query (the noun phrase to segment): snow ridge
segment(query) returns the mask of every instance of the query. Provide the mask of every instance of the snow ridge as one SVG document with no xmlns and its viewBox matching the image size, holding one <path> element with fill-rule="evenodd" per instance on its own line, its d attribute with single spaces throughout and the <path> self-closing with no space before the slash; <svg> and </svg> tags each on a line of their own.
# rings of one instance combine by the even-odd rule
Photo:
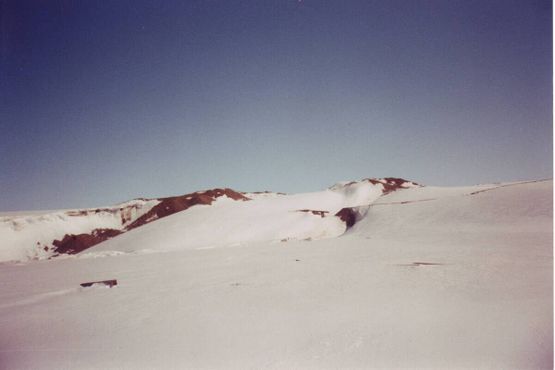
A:
<svg viewBox="0 0 555 370">
<path fill-rule="evenodd" d="M 478 195 L 491 190 L 530 182 L 486 185 L 458 188 L 446 188 L 424 187 L 416 183 L 399 178 L 368 178 L 358 181 L 340 182 L 323 191 L 303 194 L 288 194 L 267 192 L 241 193 L 225 187 L 172 197 L 153 199 L 138 199 L 110 207 L 90 209 L 60 211 L 44 214 L 22 214 L 0 217 L 0 261 L 21 261 L 52 258 L 64 254 L 75 254 L 83 251 L 102 252 L 136 252 L 137 248 L 154 251 L 243 245 L 256 242 L 282 242 L 298 240 L 315 240 L 338 237 L 366 217 L 371 207 L 433 201 L 448 196 Z"/>
</svg>

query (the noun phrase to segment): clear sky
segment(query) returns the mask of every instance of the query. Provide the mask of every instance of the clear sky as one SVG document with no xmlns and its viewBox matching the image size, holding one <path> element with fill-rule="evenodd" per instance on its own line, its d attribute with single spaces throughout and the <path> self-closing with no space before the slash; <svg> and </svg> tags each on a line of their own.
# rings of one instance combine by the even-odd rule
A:
<svg viewBox="0 0 555 370">
<path fill-rule="evenodd" d="M 271 190 L 287 192 L 317 191 L 342 180 L 392 176 L 401 177 L 431 185 L 459 185 L 552 177 L 552 13 L 550 1 L 432 0 L 335 0 L 148 1 L 58 0 L 46 1 L 4 0 L 0 4 L 0 210 L 53 209 L 107 205 L 137 197 L 171 196 L 213 187 L 230 187 L 242 191 Z"/>
</svg>

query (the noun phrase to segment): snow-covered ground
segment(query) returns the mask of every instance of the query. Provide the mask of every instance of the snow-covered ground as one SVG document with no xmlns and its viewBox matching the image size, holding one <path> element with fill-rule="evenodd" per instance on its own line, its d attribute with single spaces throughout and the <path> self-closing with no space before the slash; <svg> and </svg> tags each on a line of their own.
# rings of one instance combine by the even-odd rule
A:
<svg viewBox="0 0 555 370">
<path fill-rule="evenodd" d="M 454 368 L 539 369 L 553 368 L 553 255 L 552 180 L 546 181 L 451 188 L 413 187 L 381 195 L 380 186 L 341 183 L 323 192 L 294 195 L 267 195 L 245 202 L 221 201 L 209 206 L 199 205 L 132 230 L 73 256 L 49 260 L 0 264 L 0 367 L 8 369 L 204 368 L 277 369 L 310 368 Z M 333 214 L 343 207 L 363 207 L 365 216 L 349 230 Z M 79 283 L 117 278 L 117 287 L 80 288 Z M 301 209 L 330 212 L 324 218 Z"/>
</svg>

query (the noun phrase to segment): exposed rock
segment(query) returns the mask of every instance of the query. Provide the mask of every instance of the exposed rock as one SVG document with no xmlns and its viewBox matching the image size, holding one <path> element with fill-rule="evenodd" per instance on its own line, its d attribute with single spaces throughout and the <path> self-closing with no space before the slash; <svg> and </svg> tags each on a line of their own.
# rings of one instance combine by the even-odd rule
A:
<svg viewBox="0 0 555 370">
<path fill-rule="evenodd" d="M 322 217 L 323 218 L 330 212 L 328 211 L 313 210 L 305 209 L 300 209 L 302 210 L 297 210 L 297 212 L 302 212 L 311 213 L 314 215 L 318 215 Z"/>
<path fill-rule="evenodd" d="M 240 193 L 228 188 L 218 188 L 215 189 L 178 196 L 163 198 L 159 198 L 160 203 L 153 207 L 146 213 L 127 226 L 125 230 L 130 230 L 155 220 L 168 216 L 177 212 L 183 211 L 195 205 L 210 205 L 215 199 L 224 195 L 232 199 L 246 201 L 250 199 Z"/>
<path fill-rule="evenodd" d="M 79 285 L 82 287 L 90 287 L 94 285 L 105 285 L 109 287 L 110 288 L 117 285 L 117 280 L 115 279 L 110 280 L 98 281 L 82 283 Z"/>
<path fill-rule="evenodd" d="M 77 234 L 67 234 L 60 240 L 54 240 L 51 251 L 60 254 L 75 254 L 120 234 L 151 222 L 185 210 L 196 205 L 210 205 L 218 198 L 224 196 L 237 201 L 249 201 L 248 193 L 237 192 L 228 188 L 217 188 L 215 189 L 177 196 L 152 199 L 159 202 L 147 211 L 141 209 L 144 205 L 140 199 L 135 202 L 124 203 L 112 208 L 100 208 L 83 210 L 67 211 L 66 214 L 70 216 L 85 216 L 103 213 L 119 214 L 121 218 L 121 224 L 118 228 L 110 229 L 99 228 L 87 233 Z M 383 187 L 383 195 L 396 190 L 420 185 L 400 178 L 388 177 L 381 179 L 371 178 L 363 180 L 376 185 L 380 183 Z M 359 210 L 354 208 L 344 208 L 335 214 L 346 224 L 347 228 L 352 227 L 360 217 Z M 329 211 L 306 209 L 301 209 L 297 212 L 311 213 L 322 218 L 328 216 Z M 350 182 L 342 185 L 347 187 L 357 182 Z M 254 194 L 273 194 L 269 192 L 255 192 Z M 48 252 L 48 248 L 44 246 L 44 251 Z M 143 202 L 148 202 L 148 199 L 142 199 Z M 135 215 L 143 213 L 139 217 Z"/>
<path fill-rule="evenodd" d="M 357 220 L 357 213 L 353 208 L 349 207 L 342 209 L 334 215 L 336 216 L 346 223 L 347 229 L 351 228 L 356 222 Z"/>
<path fill-rule="evenodd" d="M 250 199 L 240 193 L 228 188 L 221 188 L 198 192 L 180 196 L 161 198 L 158 199 L 160 202 L 134 221 L 121 230 L 101 228 L 92 230 L 90 233 L 74 234 L 67 234 L 60 240 L 53 240 L 54 252 L 60 254 L 76 254 L 108 239 L 112 238 L 132 229 L 153 221 L 187 209 L 195 205 L 209 205 L 216 199 L 224 195 L 232 199 L 245 201 Z M 120 211 L 122 227 L 131 220 L 132 212 L 141 207 L 138 203 L 133 205 L 116 208 L 103 208 L 84 210 L 69 211 L 65 213 L 70 216 L 86 216 L 92 214 L 103 212 L 115 213 Z"/>
<path fill-rule="evenodd" d="M 388 177 L 382 179 L 368 178 L 363 181 L 367 181 L 374 185 L 381 184 L 383 187 L 383 193 L 384 195 L 399 189 L 403 189 L 415 186 L 422 186 L 417 183 L 400 178 Z"/>
<path fill-rule="evenodd" d="M 57 253 L 62 254 L 76 254 L 99 243 L 123 233 L 123 231 L 114 229 L 96 229 L 89 233 L 85 233 L 76 235 L 72 234 L 66 234 L 62 240 L 54 240 L 53 244 Z"/>
</svg>

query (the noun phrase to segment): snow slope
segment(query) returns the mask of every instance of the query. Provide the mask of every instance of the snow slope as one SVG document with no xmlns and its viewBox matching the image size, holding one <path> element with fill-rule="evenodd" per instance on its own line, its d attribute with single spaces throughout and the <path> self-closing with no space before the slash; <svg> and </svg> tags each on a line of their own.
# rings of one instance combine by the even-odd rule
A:
<svg viewBox="0 0 555 370">
<path fill-rule="evenodd" d="M 345 232 L 347 225 L 334 215 L 342 208 L 370 204 L 383 194 L 383 186 L 361 181 L 347 186 L 334 187 L 325 191 L 301 194 L 260 197 L 247 202 L 231 202 L 219 203 L 212 206 L 197 206 L 185 212 L 180 212 L 132 231 L 88 249 L 85 253 L 93 253 L 99 251 L 135 251 L 139 248 L 149 250 L 167 250 L 229 246 L 262 241 L 275 242 L 295 240 L 314 240 L 339 236 Z M 326 212 L 316 214 L 311 211 Z"/>
<path fill-rule="evenodd" d="M 192 232 L 201 235 L 201 225 L 189 226 L 194 213 L 220 225 L 220 214 L 240 218 L 248 212 L 262 212 L 261 217 L 251 217 L 256 228 L 277 217 L 278 230 L 287 226 L 282 214 L 291 215 L 291 222 L 305 223 L 335 219 L 291 210 L 316 207 L 332 212 L 347 204 L 361 206 L 359 198 L 349 197 L 343 185 L 327 191 L 294 196 L 260 197 L 260 204 L 253 201 L 216 204 L 209 216 L 206 206 L 197 206 L 133 230 L 66 259 L 0 264 L 0 367 L 8 369 L 112 368 L 139 369 L 225 368 L 308 369 L 335 368 L 446 368 L 551 369 L 553 365 L 553 324 L 552 181 L 451 188 L 422 187 L 399 190 L 373 199 L 368 196 L 365 217 L 339 237 L 282 243 L 250 239 L 233 227 L 248 227 L 241 221 L 228 220 L 232 226 L 196 246 L 185 235 Z M 112 288 L 80 288 L 78 283 L 117 278 L 119 286 Z M 229 233 L 233 236 L 224 242 L 212 244 Z M 242 239 L 241 246 L 229 247 L 229 243 Z M 149 239 L 148 235 L 156 233 L 164 237 Z M 279 233 L 270 233 L 265 236 L 280 238 Z M 283 197 L 282 205 L 271 203 Z M 293 233 L 303 237 L 305 229 Z"/>
<path fill-rule="evenodd" d="M 51 211 L 46 213 L 40 212 L 13 212 L 0 214 L 0 261 L 25 260 L 40 258 L 49 258 L 52 254 L 52 241 L 63 238 L 65 234 L 75 234 L 88 233 L 95 229 L 119 229 L 123 228 L 144 214 L 159 202 L 158 200 L 146 200 L 138 199 L 110 207 L 92 209 Z"/>
<path fill-rule="evenodd" d="M 144 249 L 171 249 L 221 246 L 257 241 L 270 241 L 326 238 L 341 235 L 345 230 L 345 223 L 333 216 L 340 208 L 369 204 L 387 192 L 416 185 L 401 179 L 372 179 L 340 184 L 321 192 L 291 195 L 267 192 L 259 193 L 239 193 L 229 189 L 215 189 L 172 197 L 153 199 L 141 199 L 106 208 L 62 211 L 34 214 L 6 214 L 0 218 L 0 261 L 20 261 L 55 257 L 61 253 L 76 253 L 109 239 L 114 238 L 109 243 L 105 243 L 98 250 L 114 249 L 120 251 L 128 251 L 139 246 Z M 166 238 L 174 234 L 181 234 L 180 238 Z M 132 242 L 133 238 L 139 239 L 140 243 Z"/>
</svg>

